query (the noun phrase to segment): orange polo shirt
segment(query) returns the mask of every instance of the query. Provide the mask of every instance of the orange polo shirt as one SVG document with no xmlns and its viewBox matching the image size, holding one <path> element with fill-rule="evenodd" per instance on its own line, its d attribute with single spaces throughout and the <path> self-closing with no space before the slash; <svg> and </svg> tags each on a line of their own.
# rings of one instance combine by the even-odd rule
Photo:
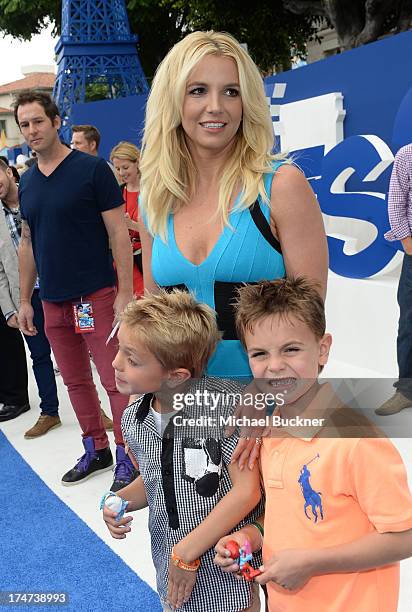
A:
<svg viewBox="0 0 412 612">
<path fill-rule="evenodd" d="M 265 531 L 263 554 L 264 563 L 278 551 L 293 548 L 322 548 L 349 543 L 371 532 L 400 532 L 412 528 L 412 497 L 408 487 L 406 471 L 400 455 L 391 442 L 385 438 L 323 438 L 318 436 L 299 438 L 289 429 L 282 438 L 264 438 L 261 451 L 261 466 L 266 496 Z M 269 612 L 396 612 L 399 588 L 399 562 L 380 568 L 356 573 L 330 574 L 312 577 L 299 591 L 289 592 L 273 582 L 268 582 Z"/>
</svg>

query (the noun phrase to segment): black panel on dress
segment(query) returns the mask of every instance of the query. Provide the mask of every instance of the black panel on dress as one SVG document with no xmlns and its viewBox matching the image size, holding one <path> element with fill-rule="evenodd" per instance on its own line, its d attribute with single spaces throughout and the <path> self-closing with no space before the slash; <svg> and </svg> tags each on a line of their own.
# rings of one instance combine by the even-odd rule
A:
<svg viewBox="0 0 412 612">
<path fill-rule="evenodd" d="M 235 323 L 235 312 L 233 304 L 237 293 L 237 288 L 244 286 L 246 284 L 257 284 L 253 282 L 237 283 L 215 281 L 214 288 L 214 293 L 215 309 L 217 313 L 217 321 L 219 330 L 223 332 L 223 340 L 238 340 Z M 269 224 L 262 211 L 259 201 L 257 200 L 249 209 L 252 219 L 258 230 L 265 239 L 277 252 L 282 253 L 280 242 L 273 235 Z"/>
<path fill-rule="evenodd" d="M 217 319 L 218 329 L 223 332 L 223 340 L 237 340 L 238 338 L 236 331 L 235 320 L 235 312 L 233 304 L 237 293 L 237 289 L 245 285 L 245 283 L 233 283 L 229 282 L 215 281 L 214 286 L 214 295 L 215 309 L 217 313 Z"/>
</svg>

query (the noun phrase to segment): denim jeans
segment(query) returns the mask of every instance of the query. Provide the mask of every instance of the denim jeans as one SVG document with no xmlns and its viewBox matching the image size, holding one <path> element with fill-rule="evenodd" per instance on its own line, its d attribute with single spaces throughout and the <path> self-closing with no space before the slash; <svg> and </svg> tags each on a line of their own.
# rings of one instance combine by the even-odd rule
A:
<svg viewBox="0 0 412 612">
<path fill-rule="evenodd" d="M 399 379 L 394 386 L 405 395 L 408 399 L 412 399 L 412 256 L 405 253 L 399 283 L 397 295 L 400 313 L 397 342 L 397 357 L 399 372 Z"/>
<path fill-rule="evenodd" d="M 51 359 L 51 348 L 44 327 L 44 315 L 41 301 L 39 297 L 39 290 L 35 288 L 31 302 L 34 312 L 34 324 L 37 330 L 37 335 L 33 336 L 23 336 L 28 346 L 33 366 L 33 371 L 37 384 L 40 401 L 41 415 L 58 416 L 58 404 L 59 406 L 53 363 Z"/>
<path fill-rule="evenodd" d="M 82 296 L 84 302 L 92 302 L 96 330 L 90 333 L 76 334 L 74 329 L 73 310 L 72 305 L 81 299 L 55 303 L 43 301 L 43 306 L 45 317 L 45 329 L 75 412 L 84 436 L 93 438 L 96 450 L 108 447 L 109 441 L 101 418 L 99 397 L 94 383 L 90 364 L 89 351 L 92 355 L 102 384 L 108 395 L 113 417 L 115 444 L 123 444 L 121 428 L 121 417 L 128 403 L 128 396 L 122 395 L 117 391 L 112 364 L 117 352 L 116 342 L 112 339 L 106 347 L 106 340 L 111 332 L 114 315 L 113 306 L 115 295 L 115 288 L 108 287 L 97 291 L 87 296 Z"/>
</svg>

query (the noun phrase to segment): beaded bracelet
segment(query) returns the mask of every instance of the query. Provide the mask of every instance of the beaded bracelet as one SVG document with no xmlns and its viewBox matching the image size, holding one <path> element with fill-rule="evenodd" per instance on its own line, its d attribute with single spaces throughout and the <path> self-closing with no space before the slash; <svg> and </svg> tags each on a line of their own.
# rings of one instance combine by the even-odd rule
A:
<svg viewBox="0 0 412 612">
<path fill-rule="evenodd" d="M 184 570 L 193 572 L 198 570 L 197 569 L 199 568 L 200 564 L 200 559 L 196 559 L 196 560 L 190 563 L 185 562 L 185 561 L 175 554 L 174 549 L 175 548 L 172 548 L 171 557 L 171 562 L 176 566 Z"/>
</svg>

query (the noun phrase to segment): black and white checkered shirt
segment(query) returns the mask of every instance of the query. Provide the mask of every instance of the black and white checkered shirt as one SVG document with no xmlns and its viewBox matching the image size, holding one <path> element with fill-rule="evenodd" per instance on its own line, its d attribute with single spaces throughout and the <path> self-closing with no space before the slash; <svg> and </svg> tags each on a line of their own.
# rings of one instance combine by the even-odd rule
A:
<svg viewBox="0 0 412 612">
<path fill-rule="evenodd" d="M 172 547 L 197 527 L 232 487 L 227 466 L 238 441 L 237 434 L 225 439 L 221 416 L 225 418 L 233 414 L 233 401 L 225 401 L 214 411 L 200 404 L 176 413 L 169 422 L 161 438 L 150 410 L 153 395 L 147 395 L 139 399 L 125 410 L 122 419 L 123 436 L 136 458 L 143 479 L 149 507 L 149 529 L 151 536 L 152 556 L 157 576 L 157 589 L 162 603 L 166 601 L 169 561 Z M 190 600 L 178 609 L 187 612 L 238 612 L 251 606 L 251 585 L 243 580 L 239 581 L 232 575 L 223 572 L 213 564 L 214 550 L 210 549 L 202 556 L 196 582 Z M 192 385 L 188 392 L 207 390 L 223 396 L 242 392 L 242 386 L 237 382 L 221 379 L 204 377 Z M 176 425 L 181 417 L 212 417 L 206 426 L 184 427 Z M 263 513 L 263 501 L 233 530 L 256 519 Z M 254 555 L 253 566 L 258 567 L 261 562 L 260 553 Z"/>
</svg>

